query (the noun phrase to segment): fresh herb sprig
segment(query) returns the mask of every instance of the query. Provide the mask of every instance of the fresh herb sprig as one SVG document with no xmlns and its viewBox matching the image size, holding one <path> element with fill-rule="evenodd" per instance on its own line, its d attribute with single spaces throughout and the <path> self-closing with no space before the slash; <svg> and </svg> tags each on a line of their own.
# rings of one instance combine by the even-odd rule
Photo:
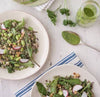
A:
<svg viewBox="0 0 100 97">
<path fill-rule="evenodd" d="M 61 6 L 61 4 L 56 10 L 52 11 L 48 9 L 47 11 L 48 15 L 48 16 L 53 24 L 56 25 L 57 19 L 57 13 Z"/>
<path fill-rule="evenodd" d="M 71 27 L 75 27 L 76 26 L 76 22 L 75 24 L 72 20 L 69 19 L 70 13 L 70 11 L 67 7 L 67 5 L 66 0 L 64 0 L 64 5 L 65 3 L 64 8 L 61 8 L 60 11 L 61 14 L 66 16 L 66 19 L 63 20 L 63 24 L 64 26 L 68 26 L 69 25 Z"/>
<path fill-rule="evenodd" d="M 66 1 L 68 0 L 64 0 L 64 5 L 65 3 L 64 8 L 62 8 L 60 9 L 61 6 L 59 7 L 54 11 L 48 9 L 47 11 L 48 15 L 48 16 L 53 24 L 56 25 L 57 19 L 57 14 L 58 10 L 59 10 L 61 14 L 66 16 L 66 19 L 63 20 L 63 24 L 64 26 L 68 26 L 69 25 L 71 27 L 75 27 L 76 25 L 76 23 L 69 19 L 70 14 L 70 10 L 67 8 L 67 4 Z"/>
<path fill-rule="evenodd" d="M 65 19 L 64 21 L 63 19 L 63 24 L 64 26 L 68 26 L 69 25 L 71 27 L 75 27 L 76 26 L 76 22 L 75 24 L 72 20 Z"/>
<path fill-rule="evenodd" d="M 70 10 L 66 8 L 62 8 L 61 10 L 60 8 L 60 12 L 63 16 L 65 13 L 66 16 L 70 16 Z"/>
<path fill-rule="evenodd" d="M 57 14 L 56 16 L 55 11 L 47 10 L 49 18 L 50 18 L 52 23 L 55 25 L 56 25 L 57 18 Z"/>
</svg>

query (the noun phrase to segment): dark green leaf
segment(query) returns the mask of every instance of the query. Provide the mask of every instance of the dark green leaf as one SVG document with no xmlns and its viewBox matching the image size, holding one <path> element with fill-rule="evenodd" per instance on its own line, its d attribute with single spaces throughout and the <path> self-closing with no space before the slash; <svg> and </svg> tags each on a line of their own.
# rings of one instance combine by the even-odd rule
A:
<svg viewBox="0 0 100 97">
<path fill-rule="evenodd" d="M 43 95 L 46 96 L 48 92 L 47 91 L 43 84 L 38 82 L 36 84 L 39 92 Z"/>
<path fill-rule="evenodd" d="M 64 20 L 63 23 L 64 27 L 65 26 L 69 25 L 68 20 Z"/>
<path fill-rule="evenodd" d="M 77 84 L 81 85 L 82 83 L 80 79 L 72 79 L 65 81 L 72 85 L 77 85 Z"/>
<path fill-rule="evenodd" d="M 57 88 L 58 78 L 59 77 L 55 78 L 52 82 L 50 86 L 51 93 L 56 93 L 57 92 Z"/>
<path fill-rule="evenodd" d="M 83 91 L 87 92 L 88 96 L 90 97 L 94 97 L 94 95 L 91 89 L 92 89 L 92 83 L 90 82 L 88 82 L 86 86 L 82 89 L 81 93 L 85 92 Z"/>
<path fill-rule="evenodd" d="M 47 10 L 48 16 L 53 24 L 56 25 L 57 17 L 57 16 L 54 11 Z"/>
<path fill-rule="evenodd" d="M 8 73 L 13 73 L 14 71 L 12 66 L 8 67 L 7 66 Z"/>
<path fill-rule="evenodd" d="M 29 36 L 28 35 L 26 31 L 25 33 L 25 40 L 28 53 L 30 58 L 32 58 L 33 50 L 31 45 Z"/>
<path fill-rule="evenodd" d="M 71 15 L 70 14 L 70 10 L 65 8 L 61 8 L 63 9 L 60 9 L 60 13 L 63 15 L 65 14 L 67 16 Z"/>
<path fill-rule="evenodd" d="M 11 28 L 12 24 L 12 20 L 6 20 L 4 23 L 5 27 L 7 28 Z"/>
<path fill-rule="evenodd" d="M 72 20 L 64 20 L 63 23 L 64 27 L 65 26 L 69 25 L 71 27 L 75 27 L 76 26 L 76 22 L 75 24 Z"/>
<path fill-rule="evenodd" d="M 64 83 L 67 83 L 71 85 L 77 85 L 78 83 L 78 85 L 82 84 L 82 83 L 80 79 L 76 79 L 72 78 L 74 79 L 70 78 L 72 79 L 67 79 L 63 77 L 60 77 L 59 80 L 59 84 L 64 85 L 66 84 Z"/>
<path fill-rule="evenodd" d="M 28 50 L 29 57 L 33 57 L 32 56 L 33 51 L 31 47 L 27 47 L 27 52 Z"/>
<path fill-rule="evenodd" d="M 20 21 L 16 27 L 16 30 L 21 30 L 25 25 L 25 23 L 24 18 L 21 22 Z"/>
<path fill-rule="evenodd" d="M 32 27 L 28 27 L 28 30 L 33 31 L 33 28 Z"/>
<path fill-rule="evenodd" d="M 34 67 L 34 64 L 30 61 L 26 62 L 28 63 L 19 63 L 22 65 L 28 67 Z"/>
</svg>

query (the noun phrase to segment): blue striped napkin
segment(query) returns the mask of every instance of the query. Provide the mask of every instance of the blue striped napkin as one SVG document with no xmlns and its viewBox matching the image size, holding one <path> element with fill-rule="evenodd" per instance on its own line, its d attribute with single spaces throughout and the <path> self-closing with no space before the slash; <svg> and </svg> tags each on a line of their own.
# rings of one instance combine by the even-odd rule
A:
<svg viewBox="0 0 100 97">
<path fill-rule="evenodd" d="M 58 63 L 52 66 L 44 72 L 37 77 L 31 81 L 21 89 L 15 93 L 15 95 L 16 97 L 20 97 L 24 96 L 25 97 L 29 97 L 25 95 L 28 93 L 29 93 L 32 88 L 32 87 L 38 79 L 39 78 L 47 72 L 53 68 L 57 66 L 60 66 L 61 65 L 70 63 L 77 66 L 82 67 L 84 66 L 80 60 L 74 52 L 72 52 L 72 53 L 68 55 L 64 58 L 58 62 Z"/>
</svg>

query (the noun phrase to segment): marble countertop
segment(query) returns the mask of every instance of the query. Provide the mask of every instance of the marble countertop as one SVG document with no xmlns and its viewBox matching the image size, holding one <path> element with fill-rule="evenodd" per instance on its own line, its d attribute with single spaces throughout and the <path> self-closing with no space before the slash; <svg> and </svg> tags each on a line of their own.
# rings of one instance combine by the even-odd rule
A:
<svg viewBox="0 0 100 97">
<path fill-rule="evenodd" d="M 24 6 L 16 3 L 11 0 L 3 0 L 0 4 L 0 13 L 11 10 L 18 10 L 30 13 L 31 14 L 34 16 L 43 24 L 47 31 L 50 39 L 50 52 L 47 61 L 44 66 L 39 72 L 32 76 L 23 80 L 15 81 L 5 80 L 1 80 L 0 85 L 0 97 L 14 97 L 14 92 L 23 86 L 28 82 L 30 81 L 39 74 L 41 73 L 49 67 L 51 62 L 52 62 L 52 65 L 56 63 L 61 59 L 65 57 L 67 55 L 73 51 L 77 54 L 83 63 L 84 64 L 86 65 L 88 71 L 94 75 L 99 82 L 100 84 L 100 52 L 98 52 L 84 45 L 73 46 L 64 41 L 61 35 L 61 32 L 65 30 L 69 30 L 76 31 L 86 43 L 90 44 L 98 49 L 100 49 L 100 17 L 98 20 L 92 27 L 88 28 L 84 28 L 77 26 L 73 28 L 63 26 L 62 23 L 64 17 L 60 15 L 58 15 L 57 21 L 57 25 L 55 26 L 51 23 L 47 15 L 46 11 L 44 11 L 40 12 L 36 10 L 32 7 Z M 74 21 L 75 19 L 75 15 L 77 11 L 80 6 L 80 4 L 85 0 L 75 0 L 75 4 L 73 1 L 74 0 L 68 0 L 68 6 L 70 7 L 71 11 L 71 17 Z M 51 8 L 52 9 L 56 9 L 61 3 L 62 5 L 62 0 L 56 0 L 53 4 Z M 100 3 L 100 0 L 97 1 Z"/>
</svg>

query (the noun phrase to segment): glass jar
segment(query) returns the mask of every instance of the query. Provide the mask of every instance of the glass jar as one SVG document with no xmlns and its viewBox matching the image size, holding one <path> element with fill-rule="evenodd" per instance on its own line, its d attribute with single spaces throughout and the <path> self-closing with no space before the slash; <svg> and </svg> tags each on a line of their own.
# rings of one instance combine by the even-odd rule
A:
<svg viewBox="0 0 100 97">
<path fill-rule="evenodd" d="M 91 0 L 88 1 L 83 3 L 81 7 L 78 11 L 77 13 L 76 20 L 79 25 L 83 27 L 87 27 L 92 25 L 97 19 L 100 14 L 100 8 L 99 4 L 95 1 Z"/>
</svg>

